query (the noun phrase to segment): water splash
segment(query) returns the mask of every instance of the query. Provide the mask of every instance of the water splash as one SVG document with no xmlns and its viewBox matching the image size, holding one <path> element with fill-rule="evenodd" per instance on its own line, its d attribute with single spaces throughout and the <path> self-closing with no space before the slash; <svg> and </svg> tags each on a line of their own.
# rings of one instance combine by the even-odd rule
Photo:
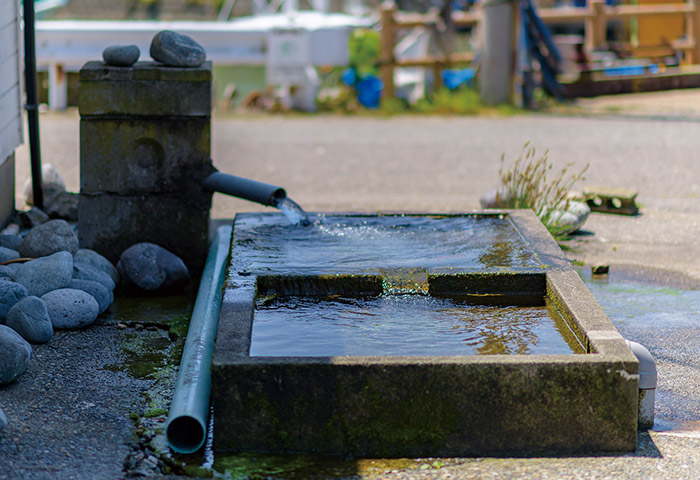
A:
<svg viewBox="0 0 700 480">
<path fill-rule="evenodd" d="M 451 217 L 431 216 L 402 216 L 330 215 L 310 214 L 313 227 L 304 228 L 295 227 L 279 215 L 259 214 L 237 215 L 234 243 L 247 251 L 245 258 L 246 266 L 240 267 L 253 273 L 272 270 L 283 273 L 297 274 L 299 268 L 338 272 L 376 271 L 378 266 L 391 269 L 404 268 L 419 268 L 431 270 L 446 268 L 539 267 L 539 260 L 508 220 L 494 217 L 481 218 L 468 215 Z"/>
<path fill-rule="evenodd" d="M 284 197 L 276 202 L 276 206 L 293 225 L 309 226 L 311 223 L 305 211 L 295 201 L 288 197 Z"/>
</svg>

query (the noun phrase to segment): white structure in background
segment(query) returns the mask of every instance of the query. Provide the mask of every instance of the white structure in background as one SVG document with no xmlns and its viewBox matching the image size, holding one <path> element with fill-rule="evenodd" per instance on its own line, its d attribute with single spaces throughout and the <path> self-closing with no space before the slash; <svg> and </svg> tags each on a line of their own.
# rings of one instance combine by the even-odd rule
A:
<svg viewBox="0 0 700 480">
<path fill-rule="evenodd" d="M 315 111 L 315 100 L 320 81 L 310 57 L 311 51 L 310 35 L 304 29 L 287 27 L 271 29 L 268 34 L 266 64 L 266 84 L 271 85 L 278 85 L 282 87 L 283 95 L 283 101 L 289 107 L 306 111 Z"/>
<path fill-rule="evenodd" d="M 298 5 L 298 0 L 252 0 L 253 15 L 267 15 L 276 13 L 282 8 L 284 13 L 295 12 L 299 10 Z M 237 0 L 226 0 L 220 9 L 217 21 L 226 21 L 229 19 L 236 1 Z M 329 12 L 329 0 L 307 0 L 313 10 L 324 13 Z"/>
<path fill-rule="evenodd" d="M 293 87 L 296 94 L 290 99 L 293 106 L 310 107 L 309 100 L 318 88 L 318 80 L 314 66 L 345 66 L 349 62 L 347 45 L 350 33 L 355 28 L 372 26 L 373 20 L 369 18 L 314 11 L 296 11 L 298 4 L 293 0 L 284 0 L 282 12 L 238 18 L 227 22 L 159 22 L 137 21 L 39 21 L 36 25 L 37 62 L 40 68 L 49 68 L 49 107 L 63 110 L 67 105 L 66 71 L 78 71 L 85 62 L 102 58 L 102 52 L 106 46 L 136 44 L 141 50 L 141 60 L 148 60 L 151 40 L 158 31 L 169 29 L 190 36 L 205 48 L 208 60 L 220 65 L 252 65 L 267 66 L 267 80 L 276 86 Z M 323 6 L 325 2 L 320 0 L 313 3 Z"/>
<path fill-rule="evenodd" d="M 370 26 L 372 20 L 341 14 L 328 14 L 310 11 L 291 11 L 286 13 L 254 16 L 237 19 L 229 24 L 245 31 L 264 32 L 264 64 L 266 68 L 266 80 L 268 84 L 281 87 L 288 92 L 288 101 L 291 107 L 304 110 L 313 110 L 315 106 L 315 98 L 320 82 L 315 67 L 320 66 L 347 66 L 349 62 L 348 40 L 351 32 L 354 28 Z"/>
<path fill-rule="evenodd" d="M 22 138 L 22 106 L 21 98 L 22 92 L 20 80 L 20 5 L 19 0 L 1 0 L 0 5 L 0 228 L 6 224 L 9 217 L 14 211 L 14 186 L 15 182 L 14 167 L 14 152 L 21 142 Z"/>
<path fill-rule="evenodd" d="M 409 103 L 414 104 L 420 99 L 425 97 L 428 80 L 428 69 L 421 67 L 402 67 L 394 69 L 394 78 L 396 93 L 397 97 L 406 99 Z M 395 58 L 404 60 L 406 59 L 425 58 L 428 54 L 431 41 L 431 32 L 425 28 L 421 27 L 416 27 L 409 32 L 394 48 L 394 54 Z"/>
</svg>

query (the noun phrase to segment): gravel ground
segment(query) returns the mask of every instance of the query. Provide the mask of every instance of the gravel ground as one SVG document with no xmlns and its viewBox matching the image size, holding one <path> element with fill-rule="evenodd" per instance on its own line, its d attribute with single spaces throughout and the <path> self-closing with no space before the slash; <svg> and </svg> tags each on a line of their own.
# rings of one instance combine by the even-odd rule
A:
<svg viewBox="0 0 700 480">
<path fill-rule="evenodd" d="M 0 389 L 0 404 L 11 422 L 0 435 L 0 479 L 12 480 L 25 478 L 40 479 L 113 479 L 122 476 L 122 460 L 131 450 L 128 443 L 136 440 L 129 415 L 139 402 L 146 383 L 130 377 L 127 372 L 105 370 L 105 365 L 119 364 L 119 336 L 115 327 L 96 326 L 85 330 L 58 332 L 48 344 L 34 346 L 34 350 L 28 371 L 16 381 Z"/>
<path fill-rule="evenodd" d="M 415 117 L 249 116 L 215 117 L 213 124 L 213 158 L 219 170 L 284 186 L 292 197 L 309 211 L 468 211 L 479 208 L 478 197 L 496 185 L 501 154 L 513 159 L 529 140 L 540 150 L 549 149 L 550 158 L 559 166 L 575 161 L 575 169 L 591 164 L 583 184 L 636 188 L 642 214 L 634 217 L 592 214 L 585 227 L 586 232 L 570 242 L 569 257 L 589 264 L 604 263 L 634 276 L 682 287 L 696 287 L 700 281 L 700 164 L 696 158 L 700 147 L 700 92 L 686 91 L 680 109 L 674 110 L 668 97 L 642 97 L 632 106 L 610 106 L 609 99 L 583 104 L 554 115 L 517 115 L 510 117 Z M 128 413 L 144 406 L 140 393 L 148 386 L 125 372 L 102 369 L 119 355 L 118 330 L 109 325 L 59 335 L 46 346 L 37 347 L 28 373 L 15 383 L 0 389 L 0 403 L 12 423 L 0 436 L 0 478 L 119 478 L 135 432 Z M 696 412 L 686 422 L 671 429 L 640 434 L 637 452 L 631 455 L 542 458 L 487 458 L 450 460 L 438 467 L 358 472 L 362 478 L 419 479 L 460 478 L 667 478 L 700 479 L 700 413 Z M 42 114 L 42 161 L 55 164 L 71 191 L 79 191 L 78 116 L 75 112 Z M 684 364 L 670 360 L 664 366 L 680 392 L 700 383 L 697 360 Z M 230 218 L 237 212 L 264 209 L 239 200 L 215 195 L 213 217 Z M 26 146 L 17 151 L 18 198 L 29 171 Z"/>
</svg>

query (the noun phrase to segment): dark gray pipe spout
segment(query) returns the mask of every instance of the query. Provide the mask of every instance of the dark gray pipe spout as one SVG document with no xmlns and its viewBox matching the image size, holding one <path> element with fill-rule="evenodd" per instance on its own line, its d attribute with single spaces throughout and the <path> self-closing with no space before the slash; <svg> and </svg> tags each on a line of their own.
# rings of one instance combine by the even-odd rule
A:
<svg viewBox="0 0 700 480">
<path fill-rule="evenodd" d="M 215 172 L 208 176 L 202 183 L 203 188 L 210 191 L 222 193 L 269 206 L 277 207 L 279 203 L 286 198 L 286 193 L 284 189 L 276 186 L 220 172 Z"/>
</svg>

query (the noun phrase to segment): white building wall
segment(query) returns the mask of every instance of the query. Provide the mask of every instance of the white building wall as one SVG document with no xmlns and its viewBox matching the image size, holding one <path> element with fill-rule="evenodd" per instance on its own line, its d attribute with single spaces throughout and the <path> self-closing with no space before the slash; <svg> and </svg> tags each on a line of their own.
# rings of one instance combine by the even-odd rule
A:
<svg viewBox="0 0 700 480">
<path fill-rule="evenodd" d="M 13 0 L 2 0 L 0 4 L 0 162 L 7 158 L 21 142 L 22 122 L 22 113 L 20 99 L 20 39 L 19 14 L 20 10 L 19 1 Z"/>
<path fill-rule="evenodd" d="M 14 150 L 22 142 L 22 120 L 20 70 L 20 5 L 19 0 L 0 0 L 0 227 L 4 224 L 14 210 Z"/>
</svg>

